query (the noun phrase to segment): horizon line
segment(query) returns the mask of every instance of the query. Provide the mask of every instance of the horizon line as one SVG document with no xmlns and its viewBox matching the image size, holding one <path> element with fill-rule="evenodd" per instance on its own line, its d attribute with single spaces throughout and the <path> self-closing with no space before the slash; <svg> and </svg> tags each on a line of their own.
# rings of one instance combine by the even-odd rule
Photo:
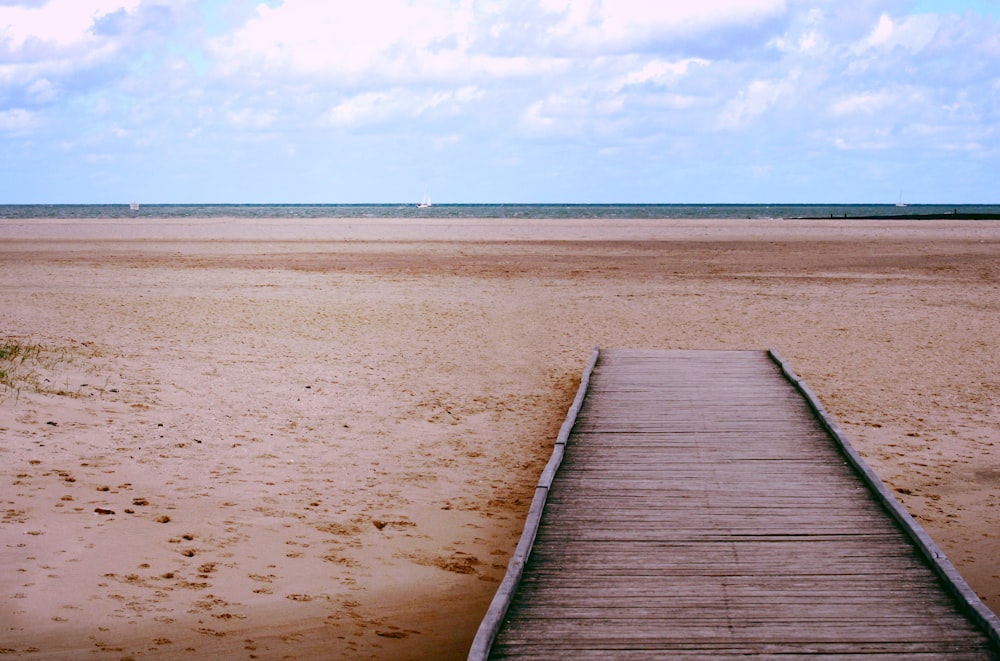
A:
<svg viewBox="0 0 1000 661">
<path fill-rule="evenodd" d="M 445 202 L 435 203 L 430 207 L 461 206 L 878 206 L 899 207 L 895 202 L 868 202 L 857 202 Z M 138 202 L 134 201 L 127 202 L 0 202 L 0 206 L 6 207 L 29 206 L 127 206 L 132 203 L 137 203 L 141 206 L 348 206 L 417 206 L 411 201 L 366 202 Z M 899 208 L 926 206 L 1000 206 L 1000 202 L 909 202 Z"/>
</svg>

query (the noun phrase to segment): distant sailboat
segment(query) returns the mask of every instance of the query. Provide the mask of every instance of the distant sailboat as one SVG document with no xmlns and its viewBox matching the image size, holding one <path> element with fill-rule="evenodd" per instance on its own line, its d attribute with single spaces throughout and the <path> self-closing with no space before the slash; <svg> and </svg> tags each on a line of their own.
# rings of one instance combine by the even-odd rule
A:
<svg viewBox="0 0 1000 661">
<path fill-rule="evenodd" d="M 138 211 L 140 207 L 139 203 L 137 202 L 131 202 L 129 206 L 131 211 Z"/>
<path fill-rule="evenodd" d="M 899 201 L 896 204 L 897 207 L 906 207 L 907 205 L 903 201 L 902 195 L 902 191 L 900 191 Z"/>
<path fill-rule="evenodd" d="M 421 202 L 417 206 L 417 208 L 428 208 L 432 206 L 432 204 L 429 196 L 425 193 L 423 197 Z"/>
</svg>

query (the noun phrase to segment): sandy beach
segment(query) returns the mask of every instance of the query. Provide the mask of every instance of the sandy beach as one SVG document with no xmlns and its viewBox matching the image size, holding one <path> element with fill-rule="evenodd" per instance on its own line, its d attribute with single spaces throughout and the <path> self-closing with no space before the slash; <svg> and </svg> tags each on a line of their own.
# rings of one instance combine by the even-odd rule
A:
<svg viewBox="0 0 1000 661">
<path fill-rule="evenodd" d="M 533 490 L 592 348 L 776 349 L 807 382 L 865 458 L 945 552 L 989 608 L 1000 610 L 1000 221 L 582 220 L 142 220 L 118 221 L 0 220 L 0 342 L 33 348 L 0 395 L 0 600 L 0 655 L 21 659 L 462 659 L 515 547 Z"/>
</svg>

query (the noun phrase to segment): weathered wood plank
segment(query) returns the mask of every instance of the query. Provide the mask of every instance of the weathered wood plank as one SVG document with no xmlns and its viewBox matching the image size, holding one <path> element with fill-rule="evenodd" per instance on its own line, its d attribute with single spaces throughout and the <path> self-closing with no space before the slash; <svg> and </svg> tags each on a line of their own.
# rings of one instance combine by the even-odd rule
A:
<svg viewBox="0 0 1000 661">
<path fill-rule="evenodd" d="M 603 351 L 587 376 L 586 398 L 575 403 L 539 488 L 545 508 L 535 507 L 521 544 L 530 536 L 530 553 L 513 562 L 519 580 L 506 584 L 502 607 L 490 607 L 501 619 L 482 627 L 469 659 L 496 658 L 718 658 L 736 655 L 979 659 L 1000 657 L 988 612 L 972 614 L 948 571 L 937 571 L 932 542 L 915 543 L 904 517 L 887 505 L 888 491 L 874 487 L 838 434 L 824 419 L 797 378 L 763 352 Z"/>
</svg>

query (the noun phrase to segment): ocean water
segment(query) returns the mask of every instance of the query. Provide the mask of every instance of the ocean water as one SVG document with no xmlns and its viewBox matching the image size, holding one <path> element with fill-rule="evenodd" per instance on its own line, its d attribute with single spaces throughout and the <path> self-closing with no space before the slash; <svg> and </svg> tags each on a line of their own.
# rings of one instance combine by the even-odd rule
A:
<svg viewBox="0 0 1000 661">
<path fill-rule="evenodd" d="M 0 205 L 0 219 L 28 219 L 33 218 L 66 219 L 185 218 L 418 218 L 525 218 L 548 219 L 587 218 L 607 219 L 622 218 L 688 219 L 711 218 L 752 218 L 756 219 L 813 218 L 947 214 L 982 214 L 1000 217 L 1000 205 L 910 205 L 906 206 L 853 204 L 680 204 L 436 204 L 432 207 L 421 209 L 412 204 L 160 204 L 140 205 L 139 210 L 131 210 L 129 204 L 94 205 Z"/>
</svg>

